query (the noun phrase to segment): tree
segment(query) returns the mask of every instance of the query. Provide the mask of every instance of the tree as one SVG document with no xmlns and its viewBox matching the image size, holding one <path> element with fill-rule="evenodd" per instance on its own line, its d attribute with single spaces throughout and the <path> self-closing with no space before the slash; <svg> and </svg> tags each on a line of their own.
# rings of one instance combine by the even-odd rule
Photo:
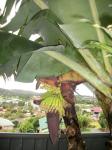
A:
<svg viewBox="0 0 112 150">
<path fill-rule="evenodd" d="M 22 132 L 38 132 L 39 122 L 37 117 L 32 117 L 29 119 L 27 119 L 20 123 L 19 127 L 19 131 Z"/>
<path fill-rule="evenodd" d="M 103 113 L 101 113 L 99 117 L 99 123 L 101 127 L 102 128 L 107 129 L 108 126 L 107 123 L 106 119 Z"/>
<path fill-rule="evenodd" d="M 8 23 L 7 18 L 12 8 L 13 4 L 17 5 L 19 1 L 15 0 L 7 0 L 4 10 L 0 18 L 1 25 L 0 38 L 0 72 L 4 77 L 9 76 L 14 72 L 16 80 L 26 82 L 32 82 L 35 78 L 38 79 L 44 77 L 56 77 L 57 83 L 61 83 L 61 87 L 68 87 L 64 82 L 70 80 L 74 82 L 74 86 L 82 82 L 86 81 L 96 89 L 96 95 L 101 104 L 102 107 L 109 125 L 110 131 L 112 130 L 112 89 L 111 91 L 112 81 L 111 77 L 112 73 L 112 62 L 111 58 L 112 52 L 111 47 L 112 35 L 110 29 L 110 21 L 112 17 L 111 12 L 111 0 L 98 0 L 100 1 L 90 0 L 83 1 L 81 0 L 71 0 L 69 3 L 68 0 L 55 1 L 49 0 L 42 1 L 38 0 L 34 0 L 34 2 L 31 0 L 22 0 L 20 7 L 13 19 Z M 66 116 L 69 113 L 67 122 L 70 123 L 70 116 L 73 117 L 77 125 L 78 133 L 80 133 L 76 113 L 71 103 L 71 110 L 65 109 Z M 29 40 L 29 39 L 32 34 L 39 34 L 41 38 L 38 38 L 33 42 Z M 72 87 L 71 82 L 68 82 L 69 91 L 71 91 L 71 95 L 73 95 Z M 62 92 L 63 96 L 67 97 L 65 88 Z M 16 31 L 19 30 L 18 35 L 14 35 L 14 31 Z M 78 141 L 83 140 L 80 138 L 78 138 Z M 76 73 L 76 76 L 71 76 Z M 64 75 L 68 72 L 67 76 Z M 10 30 L 13 33 L 9 33 Z M 81 78 L 77 78 L 80 76 Z M 72 100 L 70 95 L 68 94 Z"/>
<path fill-rule="evenodd" d="M 78 117 L 80 126 L 83 130 L 89 127 L 90 127 L 90 122 L 92 121 L 89 115 L 85 114 L 84 115 L 78 114 Z"/>
</svg>

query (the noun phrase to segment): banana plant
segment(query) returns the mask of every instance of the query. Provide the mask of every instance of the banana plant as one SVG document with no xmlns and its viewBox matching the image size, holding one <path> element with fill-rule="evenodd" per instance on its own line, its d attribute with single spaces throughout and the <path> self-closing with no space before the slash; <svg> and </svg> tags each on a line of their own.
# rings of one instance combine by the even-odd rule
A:
<svg viewBox="0 0 112 150">
<path fill-rule="evenodd" d="M 53 77 L 57 78 L 59 83 L 60 82 L 63 86 L 63 82 L 70 81 L 74 82 L 79 84 L 83 82 L 87 82 L 96 89 L 96 95 L 101 104 L 102 108 L 104 112 L 109 125 L 110 131 L 112 130 L 112 122 L 111 120 L 112 110 L 112 61 L 111 57 L 112 51 L 112 47 L 111 45 L 112 41 L 111 32 L 109 28 L 111 24 L 112 17 L 111 13 L 112 9 L 112 4 L 111 0 L 69 0 L 71 1 L 65 0 L 33 0 L 6 0 L 6 3 L 1 13 L 0 18 L 0 74 L 5 78 L 13 74 L 15 75 L 15 80 L 25 82 L 32 82 L 36 77 L 37 81 L 43 79 L 50 77 L 52 79 Z M 36 39 L 32 41 L 31 38 L 34 35 L 39 35 Z M 14 16 L 12 18 L 8 15 L 13 11 Z M 79 134 L 80 132 L 78 124 L 76 127 Z M 71 111 L 67 118 L 72 115 Z M 72 71 L 75 75 L 71 75 Z M 79 142 L 78 146 L 83 142 Z M 70 145 L 67 149 L 70 150 Z M 76 139 L 73 141 L 77 143 Z"/>
</svg>

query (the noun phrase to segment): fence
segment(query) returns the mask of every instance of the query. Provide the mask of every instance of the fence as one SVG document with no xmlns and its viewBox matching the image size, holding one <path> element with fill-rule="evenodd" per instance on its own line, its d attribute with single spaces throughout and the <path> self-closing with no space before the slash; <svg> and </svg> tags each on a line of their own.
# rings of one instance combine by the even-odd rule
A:
<svg viewBox="0 0 112 150">
<path fill-rule="evenodd" d="M 54 145 L 51 142 L 48 134 L 26 134 L 8 133 L 0 133 L 0 150 L 67 150 L 67 140 L 65 136 L 60 137 L 58 142 Z M 107 150 L 105 142 L 109 140 L 110 136 L 108 133 L 95 133 L 93 134 L 83 134 L 83 137 L 86 142 L 87 148 L 87 150 Z"/>
</svg>

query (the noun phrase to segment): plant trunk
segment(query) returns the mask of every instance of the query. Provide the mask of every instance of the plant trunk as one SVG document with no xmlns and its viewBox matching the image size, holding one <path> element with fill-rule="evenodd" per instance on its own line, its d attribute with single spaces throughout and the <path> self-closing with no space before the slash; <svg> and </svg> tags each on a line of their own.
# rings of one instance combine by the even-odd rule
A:
<svg viewBox="0 0 112 150">
<path fill-rule="evenodd" d="M 100 92 L 98 91 L 96 91 L 96 97 L 97 97 L 99 102 L 101 106 L 105 116 L 108 123 L 109 128 L 111 136 L 112 136 L 112 100 L 107 97 Z"/>
<path fill-rule="evenodd" d="M 100 92 L 98 91 L 96 91 L 96 97 L 97 97 L 99 102 L 101 106 L 105 116 L 108 123 L 108 125 L 110 132 L 110 139 L 106 144 L 109 150 L 112 150 L 112 139 L 111 141 L 112 137 L 112 100 L 107 97 Z"/>
<path fill-rule="evenodd" d="M 64 118 L 63 116 L 66 127 L 66 135 L 68 139 L 68 150 L 85 150 L 85 143 L 83 141 L 83 137 L 82 139 L 80 128 L 77 117 L 75 109 L 76 108 L 72 105 L 66 108 L 65 109 L 65 116 Z"/>
<path fill-rule="evenodd" d="M 78 120 L 75 108 L 75 102 L 74 91 L 76 86 L 76 82 L 66 81 L 61 83 L 61 92 L 63 97 L 65 101 L 65 113 L 64 120 L 66 127 L 66 135 L 68 139 L 68 150 L 85 150 L 85 145 L 82 138 L 80 128 L 78 121 Z"/>
</svg>

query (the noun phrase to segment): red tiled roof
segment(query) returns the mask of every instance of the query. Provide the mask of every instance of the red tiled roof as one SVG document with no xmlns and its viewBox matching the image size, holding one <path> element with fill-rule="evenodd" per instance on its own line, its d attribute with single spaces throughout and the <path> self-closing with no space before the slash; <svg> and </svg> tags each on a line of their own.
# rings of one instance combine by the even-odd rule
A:
<svg viewBox="0 0 112 150">
<path fill-rule="evenodd" d="M 98 113 L 102 111 L 101 107 L 94 107 L 90 110 L 94 112 L 98 112 Z"/>
</svg>

